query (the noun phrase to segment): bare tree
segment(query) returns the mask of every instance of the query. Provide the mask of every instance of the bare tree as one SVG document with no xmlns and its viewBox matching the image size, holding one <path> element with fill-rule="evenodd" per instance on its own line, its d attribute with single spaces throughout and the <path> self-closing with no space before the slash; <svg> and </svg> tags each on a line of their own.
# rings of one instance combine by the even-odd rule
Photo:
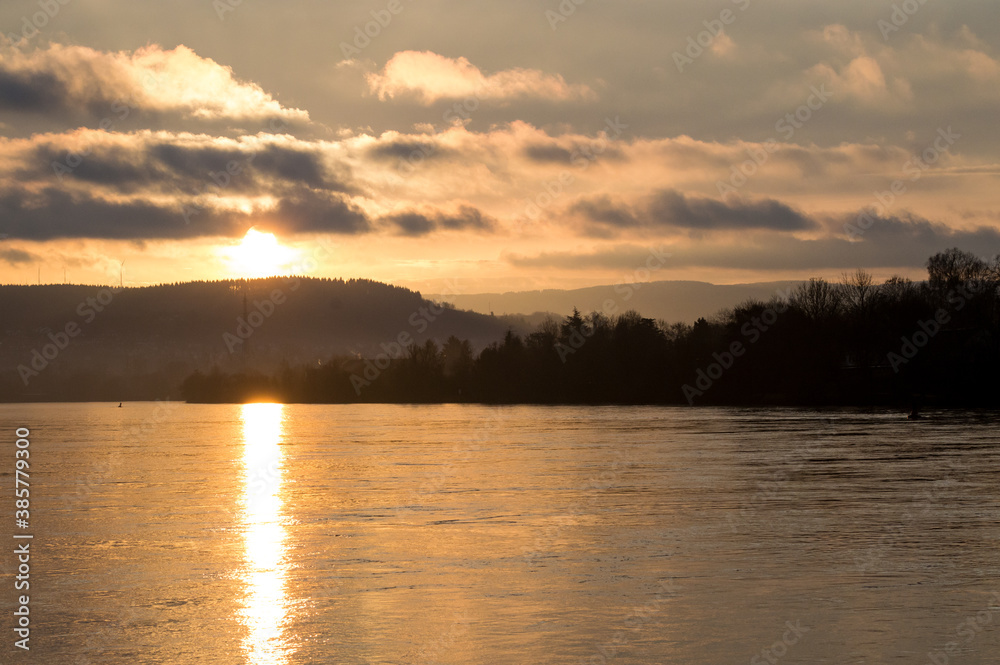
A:
<svg viewBox="0 0 1000 665">
<path fill-rule="evenodd" d="M 813 320 L 821 320 L 829 318 L 835 315 L 840 311 L 842 304 L 842 295 L 839 290 L 822 278 L 812 278 L 806 283 L 800 284 L 791 297 L 791 304 L 802 312 L 809 318 Z"/>
<path fill-rule="evenodd" d="M 853 274 L 844 273 L 841 291 L 846 309 L 850 312 L 864 315 L 870 313 L 880 295 L 880 287 L 875 284 L 873 276 L 863 269 L 858 268 Z"/>
<path fill-rule="evenodd" d="M 893 275 L 886 280 L 880 288 L 882 297 L 893 303 L 898 303 L 906 301 L 916 296 L 917 292 L 917 288 L 913 281 L 907 278 L 897 275 Z"/>
</svg>

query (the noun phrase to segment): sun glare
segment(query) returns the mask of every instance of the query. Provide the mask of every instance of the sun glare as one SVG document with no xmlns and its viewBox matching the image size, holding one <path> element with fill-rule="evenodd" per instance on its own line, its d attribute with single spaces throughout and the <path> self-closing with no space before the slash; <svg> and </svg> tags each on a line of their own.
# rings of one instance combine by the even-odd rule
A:
<svg viewBox="0 0 1000 665">
<path fill-rule="evenodd" d="M 233 269 L 245 277 L 265 277 L 290 273 L 294 262 L 298 255 L 296 251 L 282 245 L 272 233 L 263 232 L 251 227 L 237 246 L 228 248 L 225 253 Z"/>
<path fill-rule="evenodd" d="M 281 446 L 283 435 L 283 405 L 267 403 L 243 404 L 241 411 L 244 451 L 245 487 L 243 505 L 245 549 L 244 579 L 246 590 L 241 615 L 246 628 L 244 643 L 246 662 L 258 665 L 282 665 L 287 663 L 288 644 L 284 629 L 288 614 L 286 590 L 285 509 L 282 494 L 283 456 Z"/>
</svg>

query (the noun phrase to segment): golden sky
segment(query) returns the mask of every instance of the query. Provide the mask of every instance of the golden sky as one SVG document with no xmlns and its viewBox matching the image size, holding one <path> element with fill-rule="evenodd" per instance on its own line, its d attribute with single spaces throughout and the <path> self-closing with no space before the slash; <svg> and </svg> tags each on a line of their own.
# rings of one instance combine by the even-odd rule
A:
<svg viewBox="0 0 1000 665">
<path fill-rule="evenodd" d="M 8 2 L 0 13 L 0 282 L 117 283 L 123 260 L 125 281 L 133 285 L 287 272 L 333 277 L 366 277 L 439 293 L 449 281 L 464 292 L 564 288 L 639 279 L 650 253 L 669 254 L 648 277 L 731 283 L 837 275 L 856 268 L 921 278 L 927 256 L 954 245 L 988 258 L 1000 252 L 996 117 L 1000 100 L 1000 9 L 989 2 L 926 3 L 908 15 L 866 3 L 751 2 L 691 3 L 460 3 L 456 1 L 229 3 L 224 1 L 141 5 L 114 1 L 60 5 L 42 20 L 38 3 Z"/>
</svg>

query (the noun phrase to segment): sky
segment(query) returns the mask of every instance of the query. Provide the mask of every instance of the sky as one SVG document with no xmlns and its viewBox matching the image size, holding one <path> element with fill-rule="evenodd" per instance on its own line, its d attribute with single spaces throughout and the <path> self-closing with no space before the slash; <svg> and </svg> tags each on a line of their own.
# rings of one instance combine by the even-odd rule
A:
<svg viewBox="0 0 1000 665">
<path fill-rule="evenodd" d="M 882 279 L 894 274 L 920 279 L 929 255 L 954 246 L 988 258 L 1000 253 L 1000 3 L 958 0 L 653 2 L 641 0 L 375 0 L 360 2 L 209 0 L 135 3 L 116 0 L 6 0 L 0 9 L 0 283 L 141 284 L 286 273 L 381 280 L 436 294 L 566 288 L 650 279 L 686 279 L 728 284 L 840 275 L 863 267 Z"/>
</svg>

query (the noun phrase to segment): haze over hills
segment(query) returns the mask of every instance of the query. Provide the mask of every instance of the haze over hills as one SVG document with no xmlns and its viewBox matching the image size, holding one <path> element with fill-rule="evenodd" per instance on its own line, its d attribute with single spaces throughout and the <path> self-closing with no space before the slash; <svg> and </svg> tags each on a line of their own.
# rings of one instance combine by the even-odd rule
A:
<svg viewBox="0 0 1000 665">
<path fill-rule="evenodd" d="M 427 295 L 432 300 L 453 303 L 456 308 L 482 313 L 531 315 L 540 312 L 549 312 L 562 317 L 576 308 L 583 313 L 596 311 L 614 315 L 632 309 L 649 318 L 691 324 L 701 317 L 710 317 L 723 309 L 732 307 L 751 298 L 766 301 L 797 286 L 801 281 L 768 282 L 730 285 L 718 285 L 695 281 L 657 281 L 643 283 L 608 285 L 568 290 L 548 290 L 458 295 Z"/>
</svg>

